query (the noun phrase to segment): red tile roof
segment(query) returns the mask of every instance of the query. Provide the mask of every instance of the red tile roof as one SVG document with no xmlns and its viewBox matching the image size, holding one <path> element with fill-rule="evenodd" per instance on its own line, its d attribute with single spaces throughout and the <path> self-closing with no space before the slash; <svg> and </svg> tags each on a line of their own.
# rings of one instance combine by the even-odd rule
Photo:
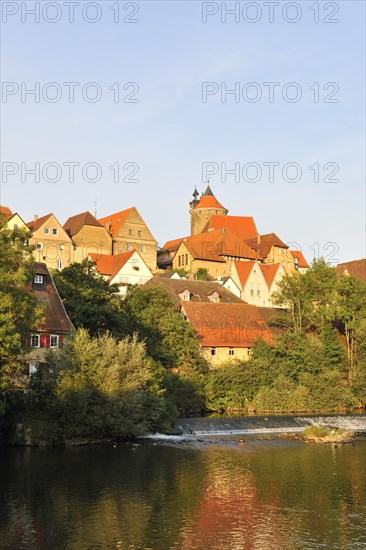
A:
<svg viewBox="0 0 366 550">
<path fill-rule="evenodd" d="M 265 278 L 269 290 L 277 273 L 279 269 L 281 264 L 277 263 L 278 264 L 261 264 L 260 267 L 263 274 Z"/>
<path fill-rule="evenodd" d="M 237 216 L 232 216 L 212 215 L 208 225 L 208 229 L 220 229 L 225 228 L 230 230 L 236 233 L 242 240 L 254 239 L 256 242 L 258 233 L 253 217 Z"/>
<path fill-rule="evenodd" d="M 247 242 L 252 248 L 258 252 L 263 259 L 267 257 L 271 250 L 273 245 L 274 246 L 287 249 L 289 248 L 274 232 L 269 234 L 261 235 L 259 245 L 255 239 L 246 240 Z"/>
<path fill-rule="evenodd" d="M 301 251 L 290 250 L 290 252 L 292 256 L 295 260 L 296 257 L 298 261 L 298 267 L 301 268 L 308 268 L 310 267 L 303 255 Z"/>
<path fill-rule="evenodd" d="M 186 240 L 190 237 L 182 237 L 184 238 L 180 238 L 172 240 L 166 242 L 162 248 L 162 250 L 166 250 L 170 252 L 172 252 L 176 251 L 183 240 Z"/>
<path fill-rule="evenodd" d="M 63 227 L 66 232 L 71 236 L 76 235 L 84 225 L 103 227 L 103 225 L 97 221 L 95 217 L 91 213 L 87 211 L 74 216 L 68 218 Z"/>
<path fill-rule="evenodd" d="M 27 227 L 33 232 L 38 230 L 52 215 L 52 213 L 49 214 L 41 217 L 36 220 L 31 221 L 26 223 Z"/>
<path fill-rule="evenodd" d="M 8 217 L 12 217 L 13 215 L 12 211 L 7 207 L 5 206 L 0 206 L 0 215 Z"/>
<path fill-rule="evenodd" d="M 191 254 L 194 259 L 201 259 L 209 261 L 214 261 L 225 262 L 224 256 L 240 257 L 250 259 L 257 259 L 257 253 L 251 248 L 233 232 L 230 230 L 223 229 L 221 230 L 215 230 L 191 236 L 182 241 Z"/>
<path fill-rule="evenodd" d="M 252 270 L 255 263 L 254 261 L 247 261 L 245 262 L 234 262 L 235 267 L 241 284 L 242 288 L 244 287 Z"/>
<path fill-rule="evenodd" d="M 357 260 L 341 263 L 337 265 L 336 270 L 339 275 L 343 275 L 343 274 L 347 273 L 351 276 L 356 277 L 366 282 L 366 258 Z"/>
<path fill-rule="evenodd" d="M 203 195 L 199 201 L 193 208 L 193 209 L 206 208 L 210 208 L 221 209 L 227 211 L 227 209 L 219 203 L 217 199 L 212 195 Z"/>
<path fill-rule="evenodd" d="M 182 309 L 195 330 L 200 340 L 203 347 L 252 347 L 255 341 L 261 336 L 267 342 L 272 342 L 272 335 L 261 313 L 261 309 L 256 306 L 243 303 L 223 304 L 225 303 L 199 303 L 190 302 L 182 304 Z"/>
<path fill-rule="evenodd" d="M 132 207 L 127 209 L 105 217 L 98 219 L 98 222 L 105 226 L 106 224 L 110 224 L 109 230 L 112 234 L 114 236 L 125 223 L 127 219 L 130 214 L 136 207 Z"/>
<path fill-rule="evenodd" d="M 43 275 L 43 284 L 39 284 L 33 283 L 30 291 L 36 296 L 38 303 L 45 305 L 45 320 L 38 326 L 34 328 L 37 332 L 69 333 L 74 328 L 68 316 L 61 299 L 58 293 L 55 285 L 46 265 L 45 264 L 36 262 L 34 265 L 34 274 Z"/>
<path fill-rule="evenodd" d="M 130 251 L 126 252 L 115 255 L 111 255 L 94 253 L 89 253 L 89 256 L 92 261 L 95 262 L 95 267 L 98 272 L 102 275 L 110 276 L 108 278 L 111 279 L 115 276 L 131 257 L 135 253 L 139 254 L 135 249 Z"/>
</svg>

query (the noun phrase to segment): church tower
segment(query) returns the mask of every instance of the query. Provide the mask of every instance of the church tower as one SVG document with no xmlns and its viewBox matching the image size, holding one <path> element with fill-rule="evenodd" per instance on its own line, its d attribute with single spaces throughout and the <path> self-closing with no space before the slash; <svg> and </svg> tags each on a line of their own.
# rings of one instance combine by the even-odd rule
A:
<svg viewBox="0 0 366 550">
<path fill-rule="evenodd" d="M 199 195 L 196 188 L 193 194 L 194 200 L 189 203 L 190 208 L 191 228 L 191 235 L 195 235 L 203 232 L 205 228 L 208 224 L 212 215 L 221 215 L 225 216 L 228 214 L 228 210 L 217 201 L 209 185 L 198 201 L 197 198 Z"/>
</svg>

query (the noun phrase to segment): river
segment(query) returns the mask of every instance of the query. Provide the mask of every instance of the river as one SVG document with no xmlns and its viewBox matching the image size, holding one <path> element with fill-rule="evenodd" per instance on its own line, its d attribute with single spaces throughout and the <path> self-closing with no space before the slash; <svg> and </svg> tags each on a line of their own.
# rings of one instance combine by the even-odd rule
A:
<svg viewBox="0 0 366 550">
<path fill-rule="evenodd" d="M 33 550 L 149 549 L 160 550 L 264 550 L 357 549 L 366 548 L 366 442 L 340 445 L 308 443 L 295 439 L 256 439 L 250 434 L 227 433 L 169 437 L 158 436 L 131 443 L 90 447 L 48 448 L 0 448 L 1 467 L 0 472 L 0 549 Z"/>
</svg>

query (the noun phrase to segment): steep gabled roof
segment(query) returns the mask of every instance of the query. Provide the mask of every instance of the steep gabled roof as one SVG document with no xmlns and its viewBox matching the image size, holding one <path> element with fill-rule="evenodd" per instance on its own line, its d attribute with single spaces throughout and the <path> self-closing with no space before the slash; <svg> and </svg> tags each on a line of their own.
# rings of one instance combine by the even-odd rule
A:
<svg viewBox="0 0 366 550">
<path fill-rule="evenodd" d="M 366 258 L 358 260 L 340 263 L 336 267 L 337 274 L 342 275 L 347 273 L 351 276 L 358 278 L 366 282 Z"/>
<path fill-rule="evenodd" d="M 112 234 L 114 236 L 125 223 L 129 215 L 136 207 L 130 207 L 130 208 L 102 218 L 98 219 L 98 222 L 105 226 L 107 223 L 111 225 L 109 230 Z"/>
<path fill-rule="evenodd" d="M 253 217 L 239 216 L 228 216 L 212 215 L 206 230 L 213 229 L 221 229 L 223 228 L 228 229 L 236 233 L 241 239 L 245 240 L 254 239 L 255 243 L 257 242 L 257 237 L 258 233 Z"/>
<path fill-rule="evenodd" d="M 104 275 L 109 277 L 109 279 L 113 279 L 120 270 L 135 253 L 138 254 L 137 250 L 132 250 L 127 252 L 126 252 L 115 255 L 92 253 L 89 254 L 90 259 L 95 263 L 95 267 L 99 274 Z"/>
<path fill-rule="evenodd" d="M 186 240 L 190 237 L 183 237 L 181 238 L 180 238 L 172 240 L 166 242 L 162 248 L 162 250 L 166 250 L 169 252 L 173 252 L 177 250 L 182 241 Z"/>
<path fill-rule="evenodd" d="M 7 217 L 12 217 L 13 215 L 12 211 L 9 208 L 5 206 L 0 206 L 0 215 Z"/>
<path fill-rule="evenodd" d="M 310 267 L 303 255 L 301 251 L 289 250 L 291 251 L 289 251 L 294 259 L 296 258 L 298 261 L 298 267 L 301 268 L 308 268 Z"/>
<path fill-rule="evenodd" d="M 27 227 L 33 232 L 37 231 L 40 227 L 42 227 L 45 222 L 54 214 L 51 213 L 47 215 L 41 217 L 36 220 L 31 221 L 26 223 Z"/>
<path fill-rule="evenodd" d="M 254 261 L 248 261 L 246 262 L 234 262 L 235 267 L 241 284 L 242 288 L 244 287 L 254 266 L 256 262 Z"/>
<path fill-rule="evenodd" d="M 266 258 L 270 252 L 273 246 L 281 248 L 288 249 L 289 247 L 274 233 L 260 235 L 260 240 L 259 245 L 255 239 L 250 239 L 246 241 L 253 249 L 257 251 L 262 258 Z"/>
<path fill-rule="evenodd" d="M 182 308 L 187 318 L 194 328 L 203 347 L 252 347 L 257 339 L 261 337 L 268 342 L 272 342 L 272 336 L 267 324 L 261 313 L 261 309 L 256 306 L 243 303 L 226 304 L 224 303 L 205 303 L 183 302 Z"/>
<path fill-rule="evenodd" d="M 147 282 L 145 286 L 149 286 L 162 288 L 167 291 L 174 302 L 178 307 L 182 302 L 178 296 L 187 289 L 190 293 L 192 302 L 204 302 L 211 303 L 209 297 L 212 293 L 217 292 L 220 296 L 221 302 L 226 303 L 243 303 L 242 300 L 233 294 L 219 283 L 212 281 L 205 281 L 185 279 L 168 279 L 160 275 L 156 275 Z"/>
<path fill-rule="evenodd" d="M 270 289 L 274 279 L 281 265 L 280 263 L 275 263 L 277 264 L 260 264 L 260 267 L 263 274 L 265 278 L 268 288 Z"/>
<path fill-rule="evenodd" d="M 68 316 L 46 264 L 36 262 L 34 265 L 34 273 L 43 276 L 44 280 L 43 284 L 33 284 L 30 291 L 36 296 L 38 303 L 45 305 L 45 317 L 43 322 L 34 329 L 37 331 L 60 333 L 65 333 L 69 332 L 74 328 L 69 317 Z"/>
<path fill-rule="evenodd" d="M 68 218 L 63 227 L 66 232 L 71 236 L 76 235 L 84 225 L 94 226 L 99 227 L 103 227 L 103 225 L 97 221 L 95 217 L 88 211 L 84 212 Z"/>
</svg>

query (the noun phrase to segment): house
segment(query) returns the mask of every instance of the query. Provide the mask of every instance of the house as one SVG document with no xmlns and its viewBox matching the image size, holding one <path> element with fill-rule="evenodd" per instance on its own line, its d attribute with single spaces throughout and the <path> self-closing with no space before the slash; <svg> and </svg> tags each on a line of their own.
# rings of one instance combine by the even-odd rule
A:
<svg viewBox="0 0 366 550">
<path fill-rule="evenodd" d="M 172 264 L 174 269 L 184 269 L 188 272 L 188 276 L 193 278 L 199 269 L 207 269 L 209 275 L 213 278 L 230 276 L 230 263 L 233 261 L 246 261 L 252 259 L 256 259 L 257 253 L 234 233 L 231 230 L 223 229 L 214 230 L 190 236 L 182 241 L 175 253 Z"/>
<path fill-rule="evenodd" d="M 152 273 L 139 252 L 134 250 L 115 255 L 89 253 L 89 257 L 95 264 L 96 271 L 106 279 L 111 284 L 116 283 L 120 285 L 120 295 L 125 296 L 127 292 L 127 285 L 143 285 L 151 279 Z"/>
<path fill-rule="evenodd" d="M 141 216 L 135 207 L 130 208 L 99 219 L 98 222 L 104 226 L 112 238 L 112 254 L 115 255 L 133 250 L 137 250 L 141 254 L 150 270 L 155 271 L 157 266 L 157 243 L 151 232 Z"/>
<path fill-rule="evenodd" d="M 180 308 L 183 302 L 210 303 L 242 303 L 242 300 L 225 288 L 219 282 L 184 279 L 167 278 L 159 275 L 154 275 L 146 285 L 148 287 L 153 287 L 162 288 L 166 290 L 172 299 L 176 306 Z"/>
<path fill-rule="evenodd" d="M 268 234 L 260 235 L 257 242 L 256 238 L 246 242 L 258 253 L 258 257 L 265 263 L 282 263 L 288 271 L 294 270 L 294 260 L 291 254 L 290 254 L 288 245 L 283 242 L 275 233 L 270 233 Z"/>
<path fill-rule="evenodd" d="M 310 267 L 306 260 L 305 259 L 301 251 L 296 250 L 289 250 L 290 253 L 294 261 L 294 269 L 300 272 L 301 273 L 305 273 Z"/>
<path fill-rule="evenodd" d="M 25 223 L 18 213 L 13 213 L 9 208 L 4 206 L 0 206 L 0 216 L 6 219 L 6 223 L 5 227 L 10 230 L 22 229 L 26 229 L 28 232 L 28 229 Z"/>
<path fill-rule="evenodd" d="M 278 263 L 276 264 L 261 264 L 261 270 L 263 274 L 267 284 L 268 290 L 268 303 L 262 304 L 269 307 L 273 307 L 280 308 L 285 306 L 278 305 L 274 305 L 272 301 L 272 295 L 280 290 L 279 283 L 284 276 L 288 274 L 283 263 Z M 290 274 L 294 272 L 291 270 Z"/>
<path fill-rule="evenodd" d="M 50 350 L 55 350 L 63 347 L 64 339 L 71 333 L 74 328 L 68 316 L 46 264 L 37 262 L 34 265 L 34 275 L 30 291 L 36 297 L 38 302 L 45 306 L 44 320 L 39 326 L 35 327 L 30 337 L 30 344 L 32 351 L 28 354 L 26 358 L 29 364 L 29 373 L 32 374 L 36 370 L 40 363 L 44 363 L 46 354 Z"/>
<path fill-rule="evenodd" d="M 261 309 L 256 306 L 243 303 L 200 303 L 191 301 L 182 303 L 182 315 L 194 328 L 198 337 L 205 356 L 213 368 L 225 361 L 233 359 L 247 360 L 256 341 L 261 338 L 268 342 L 272 342 L 272 335 L 264 317 L 261 313 Z"/>
<path fill-rule="evenodd" d="M 231 275 L 236 284 L 241 288 L 241 299 L 247 303 L 259 306 L 269 306 L 269 290 L 266 279 L 261 268 L 263 264 L 257 261 L 250 261 L 246 262 L 232 262 Z"/>
<path fill-rule="evenodd" d="M 68 218 L 63 227 L 63 228 L 72 240 L 74 247 L 74 261 L 79 262 L 88 257 L 89 253 L 104 254 L 112 254 L 112 238 L 104 226 L 104 225 L 97 221 L 95 217 L 88 211 Z"/>
<path fill-rule="evenodd" d="M 73 244 L 71 239 L 55 216 L 51 213 L 42 217 L 35 216 L 33 221 L 27 223 L 26 225 L 32 233 L 29 243 L 35 246 L 34 255 L 36 262 L 45 263 L 49 269 L 61 269 L 69 265 L 73 262 Z"/>
<path fill-rule="evenodd" d="M 341 263 L 336 266 L 337 275 L 341 276 L 343 275 L 348 276 L 352 276 L 357 278 L 366 283 L 366 258 L 363 259 L 350 261 Z"/>
</svg>

